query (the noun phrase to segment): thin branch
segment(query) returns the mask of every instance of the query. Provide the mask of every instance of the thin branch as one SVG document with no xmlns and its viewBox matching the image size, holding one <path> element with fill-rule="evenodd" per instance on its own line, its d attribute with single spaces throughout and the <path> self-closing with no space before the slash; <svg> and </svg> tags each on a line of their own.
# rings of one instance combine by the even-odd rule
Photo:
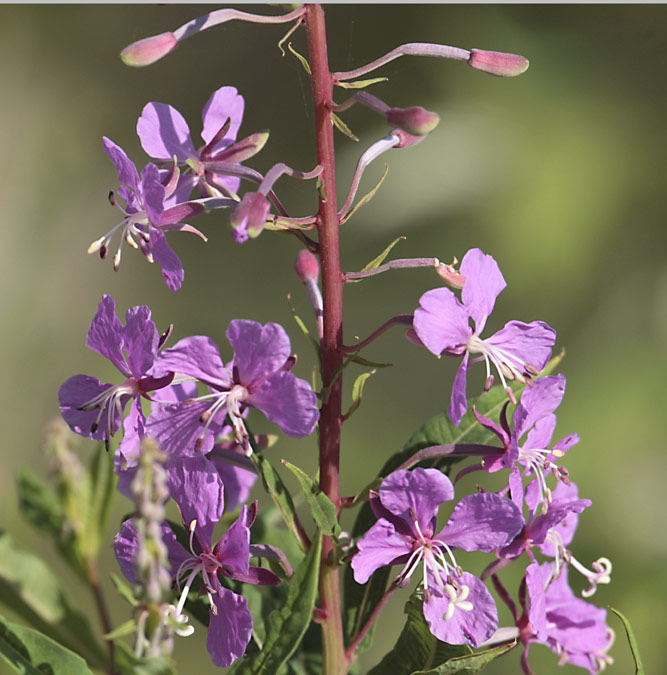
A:
<svg viewBox="0 0 667 675">
<path fill-rule="evenodd" d="M 399 259 L 388 262 L 375 268 L 359 272 L 355 272 L 343 273 L 343 280 L 346 282 L 365 278 L 380 274 L 386 271 L 396 269 L 405 269 L 427 267 L 438 268 L 441 264 L 438 258 L 414 258 L 410 259 Z"/>
<path fill-rule="evenodd" d="M 412 326 L 413 315 L 409 314 L 402 314 L 389 319 L 364 340 L 355 345 L 350 346 L 342 345 L 340 348 L 342 352 L 348 354 L 358 352 L 373 341 L 392 326 L 395 325 L 405 325 Z"/>
</svg>

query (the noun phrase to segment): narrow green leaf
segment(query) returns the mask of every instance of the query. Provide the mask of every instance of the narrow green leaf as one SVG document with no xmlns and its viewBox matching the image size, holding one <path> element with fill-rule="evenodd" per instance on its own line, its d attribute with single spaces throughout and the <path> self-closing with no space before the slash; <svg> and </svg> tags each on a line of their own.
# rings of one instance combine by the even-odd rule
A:
<svg viewBox="0 0 667 675">
<path fill-rule="evenodd" d="M 291 42 L 288 42 L 287 46 L 289 50 L 299 61 L 308 75 L 311 76 L 311 69 L 307 59 L 294 49 Z"/>
<path fill-rule="evenodd" d="M 294 535 L 301 548 L 304 548 L 300 533 L 295 521 L 296 516 L 296 512 L 292 498 L 290 494 L 279 475 L 265 457 L 262 453 L 257 452 L 254 442 L 251 435 L 251 443 L 254 451 L 251 457 L 254 464 L 262 480 L 265 489 L 276 505 L 280 512 L 288 528 Z"/>
<path fill-rule="evenodd" d="M 386 163 L 384 173 L 375 186 L 359 200 L 355 206 L 347 213 L 341 221 L 341 225 L 349 220 L 360 208 L 368 203 L 375 195 L 384 181 L 388 173 L 389 167 Z M 361 281 L 360 279 L 355 281 Z"/>
<path fill-rule="evenodd" d="M 115 474 L 113 470 L 113 454 L 105 451 L 102 444 L 99 444 L 95 453 L 91 459 L 87 468 L 88 478 L 91 488 L 89 494 L 89 503 L 85 510 L 86 518 L 83 530 L 81 534 L 81 546 L 84 557 L 91 559 L 96 557 L 104 539 L 111 503 L 115 493 Z"/>
<path fill-rule="evenodd" d="M 415 592 L 405 606 L 407 620 L 394 648 L 383 658 L 381 662 L 369 671 L 368 675 L 408 675 L 420 669 L 427 669 L 441 664 L 450 659 L 471 654 L 472 650 L 467 645 L 457 646 L 449 645 L 438 640 L 430 631 L 427 623 L 423 616 L 421 596 Z"/>
<path fill-rule="evenodd" d="M 347 89 L 361 89 L 380 82 L 388 81 L 388 77 L 377 77 L 364 80 L 359 80 L 351 82 L 335 82 L 336 86 Z"/>
<path fill-rule="evenodd" d="M 337 519 L 335 506 L 327 496 L 322 492 L 314 481 L 304 472 L 300 468 L 289 462 L 282 460 L 283 465 L 292 472 L 297 479 L 301 487 L 315 522 L 325 535 L 337 537 L 340 533 L 341 529 Z"/>
<path fill-rule="evenodd" d="M 353 385 L 352 396 L 353 401 L 349 409 L 343 418 L 344 420 L 349 418 L 360 406 L 363 393 L 363 389 L 366 381 L 377 371 L 373 370 L 369 372 L 363 373 L 357 377 Z"/>
<path fill-rule="evenodd" d="M 130 649 L 124 643 L 120 642 L 116 644 L 116 669 L 120 675 L 176 675 L 176 671 L 173 663 L 167 657 L 140 658 L 136 657 Z"/>
<path fill-rule="evenodd" d="M 313 346 L 317 355 L 319 362 L 320 356 L 320 345 L 318 340 L 312 335 L 303 321 L 297 314 L 295 309 L 291 301 L 291 297 L 292 296 L 288 295 L 287 300 L 294 319 L 301 331 L 306 336 Z"/>
<path fill-rule="evenodd" d="M 105 635 L 104 638 L 107 640 L 116 640 L 121 637 L 129 635 L 135 632 L 137 625 L 136 619 L 130 619 L 125 622 Z"/>
<path fill-rule="evenodd" d="M 123 598 L 133 607 L 137 607 L 139 603 L 135 597 L 133 589 L 125 580 L 114 574 L 111 574 L 111 580 L 115 588 L 121 596 Z"/>
<path fill-rule="evenodd" d="M 516 641 L 509 644 L 502 645 L 486 650 L 463 656 L 451 658 L 437 667 L 429 670 L 414 671 L 411 675 L 451 675 L 455 674 L 464 675 L 474 675 L 486 667 L 491 661 L 507 652 L 516 646 Z"/>
<path fill-rule="evenodd" d="M 338 115 L 331 113 L 332 122 L 337 129 L 345 135 L 357 143 L 359 141 L 358 137 L 354 134 Z"/>
<path fill-rule="evenodd" d="M 0 536 L 0 602 L 13 611 L 32 627 L 68 648 L 81 654 L 95 667 L 107 667 L 107 656 L 93 632 L 89 618 L 78 610 L 65 591 L 64 587 L 48 565 L 38 557 L 18 549 L 9 535 L 3 532 Z"/>
<path fill-rule="evenodd" d="M 268 616 L 266 638 L 261 652 L 241 658 L 230 670 L 230 675 L 275 675 L 288 660 L 298 647 L 311 622 L 313 610 L 317 595 L 322 539 L 320 532 L 312 541 L 310 550 L 288 584 L 286 602 L 280 609 L 273 612 Z"/>
<path fill-rule="evenodd" d="M 0 615 L 0 655 L 10 666 L 14 671 L 26 675 L 43 675 L 47 673 L 74 675 L 92 675 L 92 672 L 81 657 L 46 636 L 35 630 L 8 621 Z"/>
<path fill-rule="evenodd" d="M 373 269 L 375 269 L 381 265 L 391 251 L 398 243 L 407 239 L 407 236 L 400 236 L 394 240 L 375 258 L 368 263 L 361 271 L 364 272 Z"/>
<path fill-rule="evenodd" d="M 609 610 L 619 617 L 623 624 L 631 650 L 635 664 L 635 675 L 644 675 L 645 672 L 642 663 L 639 652 L 639 647 L 629 621 L 621 612 L 609 606 Z"/>
</svg>

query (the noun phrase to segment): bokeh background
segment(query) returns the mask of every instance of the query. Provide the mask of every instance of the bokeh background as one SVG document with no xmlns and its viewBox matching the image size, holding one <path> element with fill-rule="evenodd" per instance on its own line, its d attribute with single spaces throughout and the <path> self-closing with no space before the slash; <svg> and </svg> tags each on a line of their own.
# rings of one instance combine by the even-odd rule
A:
<svg viewBox="0 0 667 675">
<path fill-rule="evenodd" d="M 357 271 L 398 235 L 408 237 L 395 251 L 397 257 L 437 256 L 446 261 L 477 245 L 496 257 L 508 283 L 487 330 L 497 330 L 508 319 L 545 320 L 558 330 L 558 346 L 566 348 L 567 393 L 559 412 L 559 435 L 577 431 L 583 440 L 567 458 L 571 474 L 594 506 L 582 515 L 573 549 L 586 564 L 604 554 L 614 562 L 613 583 L 593 596 L 596 604 L 616 606 L 633 621 L 648 673 L 660 673 L 665 630 L 665 467 L 665 342 L 667 334 L 665 55 L 666 6 L 392 5 L 331 5 L 327 12 L 332 69 L 352 69 L 407 41 L 423 41 L 516 52 L 530 57 L 531 69 L 518 79 L 502 80 L 469 69 L 464 63 L 405 57 L 381 69 L 391 79 L 371 91 L 396 106 L 422 105 L 441 114 L 441 124 L 424 143 L 386 156 L 390 171 L 379 195 L 343 228 L 343 269 Z M 2 386 L 0 393 L 3 439 L 0 454 L 0 527 L 12 532 L 21 545 L 40 548 L 58 571 L 62 569 L 50 545 L 24 527 L 17 509 L 14 475 L 20 464 L 46 475 L 43 445 L 45 423 L 57 413 L 57 387 L 78 371 L 112 378 L 109 364 L 85 348 L 86 331 L 103 292 L 113 294 L 120 309 L 148 303 L 160 328 L 175 324 L 174 338 L 208 333 L 226 349 L 224 330 L 233 317 L 279 322 L 287 327 L 300 358 L 299 373 L 307 378 L 313 365 L 309 346 L 292 321 L 286 298 L 288 292 L 305 318 L 309 308 L 291 266 L 298 249 L 295 238 L 267 233 L 240 248 L 232 242 L 225 214 L 208 215 L 198 221 L 210 242 L 177 232 L 169 238 L 187 269 L 184 287 L 175 295 L 166 288 L 157 268 L 127 248 L 119 273 L 85 249 L 120 219 L 105 199 L 117 177 L 100 144 L 104 134 L 122 146 L 140 167 L 146 161 L 135 133 L 136 118 L 148 100 L 177 106 L 198 134 L 201 108 L 215 88 L 234 84 L 247 100 L 242 134 L 270 128 L 270 144 L 250 164 L 262 172 L 278 160 L 307 171 L 314 163 L 309 85 L 295 57 L 282 57 L 276 45 L 285 28 L 229 24 L 187 41 L 160 63 L 141 71 L 124 67 L 117 54 L 135 39 L 165 31 L 209 10 L 211 6 L 5 6 L 0 6 L 0 288 Z M 365 356 L 395 363 L 369 380 L 362 409 L 345 425 L 342 482 L 347 495 L 359 490 L 425 419 L 445 409 L 454 367 L 409 344 L 398 331 L 381 337 Z M 414 311 L 421 293 L 439 284 L 433 272 L 413 269 L 384 275 L 346 288 L 346 341 L 365 336 L 392 314 Z M 361 142 L 337 136 L 341 195 L 363 148 L 386 134 L 386 126 L 368 110 L 352 109 L 344 117 Z M 215 672 L 204 650 L 203 630 L 178 644 L 177 656 L 184 672 Z M 405 592 L 382 620 L 375 650 L 363 658 L 364 669 L 373 664 L 399 634 Z M 277 189 L 292 214 L 311 214 L 316 203 L 311 186 L 282 178 Z M 314 440 L 280 442 L 273 452 L 313 471 L 316 460 Z M 609 618 L 618 635 L 609 672 L 625 675 L 633 670 L 619 621 Z M 582 672 L 569 666 L 559 669 L 548 649 L 536 645 L 531 658 L 536 673 Z M 517 673 L 516 653 L 489 666 L 489 674 Z M 369 170 L 362 188 L 370 188 L 383 172 L 383 160 Z M 126 620 L 126 605 L 113 602 L 114 623 Z M 110 533 L 104 573 L 114 571 Z M 119 498 L 115 518 L 129 509 Z M 470 385 L 481 387 L 482 368 Z M 303 34 L 293 40 L 305 52 Z"/>
</svg>

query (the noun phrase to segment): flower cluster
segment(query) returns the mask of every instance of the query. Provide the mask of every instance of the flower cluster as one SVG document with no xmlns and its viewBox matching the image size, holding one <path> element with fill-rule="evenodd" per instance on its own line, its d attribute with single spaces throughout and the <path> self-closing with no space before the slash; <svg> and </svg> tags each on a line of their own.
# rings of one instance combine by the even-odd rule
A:
<svg viewBox="0 0 667 675">
<path fill-rule="evenodd" d="M 281 325 L 235 318 L 225 330 L 230 350 L 204 335 L 187 336 L 168 347 L 170 329 L 160 336 L 147 306 L 129 308 L 122 324 L 112 296 L 104 295 L 89 329 L 87 346 L 110 360 L 122 375 L 114 385 L 83 374 L 72 376 L 59 389 L 62 416 L 74 431 L 107 446 L 123 427 L 114 456 L 119 491 L 134 500 L 138 508 L 115 537 L 115 554 L 128 581 L 146 588 L 142 619 L 158 626 L 138 626 L 136 656 L 165 653 L 173 635 L 190 633 L 185 604 L 196 594 L 208 602 L 208 650 L 215 666 L 226 667 L 245 654 L 252 637 L 261 642 L 242 585 L 275 586 L 282 579 L 256 560 L 273 557 L 292 575 L 286 556 L 273 546 L 251 544 L 251 529 L 258 516 L 258 503 L 247 503 L 258 472 L 305 556 L 287 592 L 288 601 L 302 606 L 268 622 L 266 643 L 285 651 L 272 662 L 281 672 L 291 667 L 292 638 L 301 640 L 313 615 L 324 625 L 325 672 L 340 672 L 356 658 L 356 650 L 391 593 L 420 577 L 416 598 L 422 600 L 421 630 L 450 645 L 491 646 L 512 639 L 523 646 L 522 671 L 529 675 L 528 650 L 534 642 L 549 646 L 561 659 L 597 674 L 607 662 L 613 634 L 606 625 L 606 612 L 575 596 L 567 581 L 572 570 L 587 580 L 586 598 L 610 580 L 611 562 L 601 557 L 587 569 L 570 550 L 580 515 L 592 502 L 582 498 L 561 460 L 580 440 L 575 432 L 553 443 L 557 409 L 565 395 L 565 377 L 551 374 L 550 364 L 557 333 L 546 322 L 511 320 L 490 336 L 484 328 L 506 283 L 494 258 L 475 247 L 449 266 L 434 258 L 384 261 L 393 244 L 360 272 L 340 272 L 338 229 L 375 195 L 379 185 L 354 205 L 364 169 L 385 151 L 413 147 L 435 129 L 440 117 L 419 106 L 394 108 L 364 89 L 378 80 L 351 81 L 402 55 L 419 54 L 465 61 L 476 70 L 503 77 L 521 74 L 529 65 L 523 56 L 411 42 L 352 72 L 329 72 L 326 62 L 322 7 L 307 4 L 281 16 L 254 15 L 235 10 L 217 10 L 174 31 L 137 42 L 122 52 L 126 63 L 145 66 L 172 51 L 182 39 L 232 19 L 263 23 L 297 22 L 284 39 L 306 22 L 313 60 L 301 59 L 313 81 L 318 163 L 310 172 L 298 172 L 280 161 L 263 174 L 243 165 L 266 145 L 267 131 L 239 138 L 245 100 L 232 85 L 215 90 L 202 111 L 201 145 L 178 110 L 164 103 L 148 102 L 137 121 L 137 134 L 151 161 L 140 171 L 117 144 L 105 137 L 102 145 L 118 174 L 120 186 L 109 200 L 122 211 L 122 221 L 88 248 L 106 258 L 114 235 L 121 235 L 112 263 L 118 270 L 124 243 L 160 265 L 166 285 L 174 292 L 184 283 L 184 266 L 165 238 L 172 229 L 205 236 L 187 221 L 210 210 L 229 208 L 233 239 L 240 244 L 268 229 L 289 232 L 302 246 L 294 269 L 306 288 L 317 326 L 320 393 L 292 372 L 296 362 L 287 333 Z M 374 366 L 357 353 L 394 324 L 407 325 L 407 338 L 435 355 L 460 359 L 443 425 L 448 431 L 438 445 L 395 453 L 374 485 L 355 498 L 341 496 L 339 489 L 340 428 L 358 408 L 368 371 L 357 377 L 348 413 L 342 414 L 342 375 L 348 365 Z M 423 293 L 413 314 L 395 316 L 354 347 L 342 344 L 342 284 L 393 269 L 430 266 L 451 288 L 439 287 Z M 297 476 L 318 531 L 314 536 L 301 524 L 288 491 L 264 454 L 272 439 L 250 433 L 254 409 L 289 438 L 304 438 L 319 426 L 320 448 L 319 484 L 288 462 Z M 357 102 L 381 116 L 393 129 L 361 154 L 342 208 L 337 205 L 332 126 L 354 136 L 338 115 Z M 364 598 L 366 620 L 355 626 L 345 649 L 340 610 L 338 567 L 349 562 L 355 582 L 366 585 L 382 566 L 402 568 L 387 589 Z M 319 212 L 291 218 L 272 187 L 281 176 L 317 181 Z M 342 510 L 366 501 L 377 520 L 368 530 L 365 511 L 355 524 L 356 542 L 342 536 L 338 519 Z M 468 372 L 476 361 L 486 364 L 484 391 L 469 413 Z M 496 475 L 493 491 L 478 484 L 476 493 L 454 497 L 465 474 Z M 508 565 L 522 569 L 516 601 L 499 578 Z M 500 627 L 493 591 L 508 607 L 515 625 Z M 340 104 L 331 98 L 332 83 L 356 91 Z M 174 499 L 183 526 L 165 520 L 167 499 Z M 480 571 L 464 557 L 474 550 L 490 557 Z M 473 459 L 450 479 L 451 457 Z M 450 442 L 476 429 L 478 444 Z M 440 506 L 452 504 L 446 524 L 438 526 Z M 258 185 L 239 196 L 242 179 Z M 147 607 L 162 607 L 156 620 Z M 317 282 L 322 261 L 323 293 Z"/>
<path fill-rule="evenodd" d="M 301 437 L 312 434 L 318 419 L 317 398 L 310 385 L 290 372 L 295 363 L 287 333 L 277 324 L 262 325 L 248 320 L 233 320 L 226 332 L 235 354 L 225 366 L 214 341 L 201 335 L 183 339 L 170 349 L 164 349 L 165 339 L 159 337 L 148 306 L 135 307 L 127 311 L 125 327 L 116 316 L 113 297 L 104 296 L 89 329 L 87 346 L 110 359 L 126 379 L 120 384 L 103 384 L 88 375 L 75 375 L 62 385 L 59 395 L 62 415 L 75 432 L 108 445 L 122 424 L 124 432 L 115 457 L 120 491 L 133 499 L 133 483 L 141 458 L 144 439 L 156 441 L 165 457 L 168 495 L 174 499 L 191 537 L 190 552 L 184 551 L 165 522 L 161 529 L 168 553 L 172 578 L 178 583 L 186 576 L 183 592 L 169 621 L 176 624 L 184 623 L 183 608 L 196 574 L 201 572 L 203 587 L 211 602 L 209 649 L 215 665 L 227 666 L 244 653 L 252 632 L 252 618 L 243 598 L 218 583 L 218 574 L 246 583 L 275 584 L 280 580 L 270 571 L 249 565 L 250 558 L 261 554 L 250 550 L 250 530 L 257 508 L 243 506 L 237 519 L 215 547 L 211 543 L 213 529 L 225 511 L 231 512 L 245 502 L 256 477 L 249 455 L 252 451 L 244 420 L 250 407 L 260 410 L 288 436 Z M 137 581 L 137 556 L 141 540 L 134 524 L 127 520 L 116 539 L 116 554 L 126 578 Z M 151 413 L 146 416 L 142 399 L 150 403 Z M 271 547 L 265 547 L 261 555 L 271 554 Z M 258 436 L 258 444 L 266 446 L 266 441 Z M 207 391 L 198 395 L 198 386 Z"/>
<path fill-rule="evenodd" d="M 365 584 L 376 569 L 387 564 L 404 566 L 393 586 L 403 586 L 420 565 L 423 569 L 424 616 L 433 634 L 446 643 L 478 645 L 515 636 L 527 647 L 521 665 L 528 674 L 527 649 L 532 641 L 546 644 L 559 654 L 561 663 L 569 662 L 597 673 L 611 659 L 606 655 L 614 636 L 606 624 L 606 612 L 576 598 L 567 583 L 569 567 L 582 574 L 590 586 L 581 595 L 590 597 L 598 584 L 610 582 L 611 564 L 607 558 L 597 559 L 589 570 L 569 551 L 580 513 L 591 505 L 590 499 L 579 499 L 577 487 L 559 461 L 580 439 L 573 433 L 552 445 L 557 409 L 566 391 L 563 375 L 538 377 L 550 358 L 556 332 L 543 322 L 523 323 L 514 320 L 488 339 L 478 337 L 505 282 L 494 259 L 475 248 L 464 256 L 459 273 L 465 279 L 460 302 L 450 289 L 439 288 L 423 294 L 407 337 L 438 355 L 463 356 L 453 387 L 448 416 L 457 427 L 467 409 L 466 378 L 471 354 L 480 354 L 487 367 L 486 392 L 494 382 L 489 366 L 493 364 L 509 397 L 496 422 L 473 408 L 474 419 L 498 438 L 502 445 L 482 448 L 482 460 L 459 471 L 456 481 L 472 471 L 507 472 L 507 485 L 498 492 L 465 496 L 457 503 L 447 524 L 436 534 L 435 529 L 438 506 L 454 498 L 454 487 L 448 478 L 437 469 L 398 470 L 385 478 L 378 493 L 371 492 L 370 503 L 378 522 L 359 539 L 352 563 L 355 581 Z M 527 560 L 520 614 L 497 573 L 510 563 L 520 564 L 525 552 Z M 496 557 L 478 577 L 464 571 L 454 558 L 453 548 L 494 553 Z M 516 620 L 515 632 L 498 629 L 497 607 L 482 580 L 491 578 Z M 526 385 L 518 402 L 510 383 L 513 379 Z M 516 405 L 510 425 L 507 412 L 510 405 Z M 551 560 L 539 564 L 535 552 Z M 549 476 L 557 480 L 554 489 L 549 486 Z"/>
</svg>

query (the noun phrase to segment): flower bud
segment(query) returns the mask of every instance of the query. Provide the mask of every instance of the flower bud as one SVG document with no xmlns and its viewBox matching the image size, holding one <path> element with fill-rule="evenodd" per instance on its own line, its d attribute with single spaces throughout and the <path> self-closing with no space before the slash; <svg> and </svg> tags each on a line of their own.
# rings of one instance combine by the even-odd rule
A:
<svg viewBox="0 0 667 675">
<path fill-rule="evenodd" d="M 249 237 L 253 238 L 258 236 L 263 229 L 269 214 L 270 208 L 270 204 L 267 198 L 262 194 L 258 192 L 256 193 L 246 193 L 238 204 L 231 213 L 230 220 L 232 227 L 235 231 L 234 236 L 240 243 Z"/>
<path fill-rule="evenodd" d="M 385 116 L 389 125 L 396 126 L 410 134 L 418 136 L 422 136 L 428 134 L 436 127 L 439 122 L 439 116 L 435 113 L 430 112 L 419 106 L 415 106 L 407 109 L 393 108 L 387 111 Z"/>
<path fill-rule="evenodd" d="M 177 46 L 178 41 L 172 32 L 166 32 L 161 34 L 143 39 L 133 43 L 121 51 L 120 55 L 122 60 L 126 65 L 140 67 L 149 65 L 157 61 L 170 52 Z"/>
<path fill-rule="evenodd" d="M 317 257 L 313 253 L 306 249 L 304 249 L 299 252 L 295 262 L 295 271 L 300 280 L 304 283 L 317 280 L 319 273 L 319 265 Z"/>
<path fill-rule="evenodd" d="M 467 62 L 471 67 L 496 76 L 505 77 L 511 77 L 519 75 L 526 71 L 529 66 L 529 61 L 524 57 L 519 55 L 506 53 L 482 50 L 472 49 Z"/>
</svg>

